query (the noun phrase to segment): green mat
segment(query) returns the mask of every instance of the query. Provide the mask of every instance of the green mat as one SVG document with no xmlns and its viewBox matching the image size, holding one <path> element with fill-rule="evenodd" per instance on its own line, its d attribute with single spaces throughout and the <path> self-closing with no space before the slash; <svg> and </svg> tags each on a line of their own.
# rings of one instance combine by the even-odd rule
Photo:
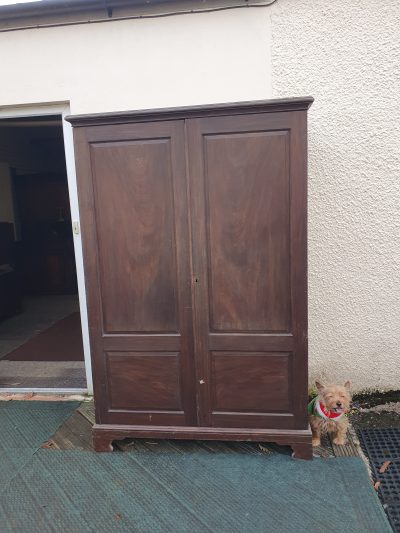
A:
<svg viewBox="0 0 400 533">
<path fill-rule="evenodd" d="M 8 482 L 14 479 L 18 472 L 28 464 L 41 444 L 53 435 L 61 424 L 68 418 L 79 405 L 79 402 L 47 402 L 25 401 L 12 401 L 8 402 L 0 402 L 0 495 L 5 491 Z"/>
<path fill-rule="evenodd" d="M 311 462 L 301 461 L 278 455 L 268 456 L 188 453 L 184 455 L 131 453 L 96 454 L 91 452 L 51 451 L 41 449 L 8 485 L 0 500 L 0 532 L 48 531 L 89 532 L 211 532 L 335 533 L 342 531 L 348 533 L 389 533 L 391 529 L 368 478 L 363 462 L 358 458 L 318 459 Z"/>
<path fill-rule="evenodd" d="M 62 402 L 24 401 L 11 401 L 7 402 L 0 402 L 0 428 L 1 434 L 0 445 L 0 449 L 13 449 L 38 448 L 45 441 L 54 434 L 58 428 L 74 411 L 79 406 L 79 402 L 74 402 L 70 401 Z"/>
</svg>

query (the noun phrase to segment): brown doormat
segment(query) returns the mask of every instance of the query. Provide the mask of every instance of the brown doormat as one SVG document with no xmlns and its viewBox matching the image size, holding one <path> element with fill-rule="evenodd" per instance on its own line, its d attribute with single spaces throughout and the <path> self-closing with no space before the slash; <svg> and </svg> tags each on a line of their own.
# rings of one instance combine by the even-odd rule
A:
<svg viewBox="0 0 400 533">
<path fill-rule="evenodd" d="M 80 312 L 75 312 L 51 326 L 5 356 L 3 359 L 17 361 L 84 361 L 82 336 L 80 318 Z"/>
</svg>

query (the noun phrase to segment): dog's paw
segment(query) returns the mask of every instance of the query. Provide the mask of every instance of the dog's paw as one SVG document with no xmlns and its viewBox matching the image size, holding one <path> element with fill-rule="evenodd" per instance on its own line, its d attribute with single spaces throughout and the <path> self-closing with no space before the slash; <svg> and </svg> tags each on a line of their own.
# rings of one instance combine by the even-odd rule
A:
<svg viewBox="0 0 400 533">
<path fill-rule="evenodd" d="M 321 443 L 320 438 L 314 437 L 316 438 L 312 438 L 312 446 L 315 447 L 320 446 Z"/>
<path fill-rule="evenodd" d="M 335 437 L 333 440 L 333 444 L 338 445 L 344 445 L 346 444 L 346 440 L 345 438 Z"/>
</svg>

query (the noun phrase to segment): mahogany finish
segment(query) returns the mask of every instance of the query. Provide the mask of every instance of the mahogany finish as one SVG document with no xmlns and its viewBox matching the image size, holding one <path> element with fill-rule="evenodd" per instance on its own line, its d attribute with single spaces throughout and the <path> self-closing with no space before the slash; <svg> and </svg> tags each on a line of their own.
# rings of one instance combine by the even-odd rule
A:
<svg viewBox="0 0 400 533">
<path fill-rule="evenodd" d="M 131 124 L 123 127 L 113 125 L 75 130 L 77 165 L 91 344 L 92 351 L 97 421 L 102 424 L 125 423 L 132 425 L 152 422 L 157 424 L 192 425 L 196 423 L 192 322 L 192 305 L 189 240 L 184 128 L 183 120 L 159 123 Z"/>
<path fill-rule="evenodd" d="M 270 440 L 291 445 L 298 457 L 311 458 L 311 436 L 307 421 L 307 386 L 306 113 L 312 98 L 154 111 L 72 117 L 75 141 L 96 404 L 95 449 L 108 451 L 112 440 L 125 437 L 248 440 Z"/>
</svg>

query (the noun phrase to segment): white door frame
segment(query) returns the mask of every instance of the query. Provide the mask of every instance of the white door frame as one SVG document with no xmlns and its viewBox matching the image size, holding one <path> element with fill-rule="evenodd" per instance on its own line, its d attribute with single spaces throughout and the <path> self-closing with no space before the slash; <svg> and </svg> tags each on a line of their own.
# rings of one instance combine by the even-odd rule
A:
<svg viewBox="0 0 400 533">
<path fill-rule="evenodd" d="M 70 107 L 68 102 L 51 103 L 31 105 L 7 106 L 0 107 L 0 119 L 22 117 L 40 117 L 48 115 L 62 115 L 62 120 L 63 132 L 66 166 L 71 214 L 72 222 L 77 222 L 78 232 L 73 231 L 73 237 L 75 256 L 82 333 L 85 368 L 88 394 L 93 394 L 92 368 L 91 364 L 87 308 L 83 261 L 82 243 L 80 229 L 80 221 L 76 177 L 72 125 L 64 120 L 65 116 L 70 114 Z M 35 389 L 32 391 L 51 392 L 78 392 L 73 389 Z M 16 392 L 23 392 L 23 389 L 12 389 Z M 79 392 L 85 392 L 86 390 L 80 390 Z M 7 389 L 1 389 L 2 392 Z"/>
</svg>

